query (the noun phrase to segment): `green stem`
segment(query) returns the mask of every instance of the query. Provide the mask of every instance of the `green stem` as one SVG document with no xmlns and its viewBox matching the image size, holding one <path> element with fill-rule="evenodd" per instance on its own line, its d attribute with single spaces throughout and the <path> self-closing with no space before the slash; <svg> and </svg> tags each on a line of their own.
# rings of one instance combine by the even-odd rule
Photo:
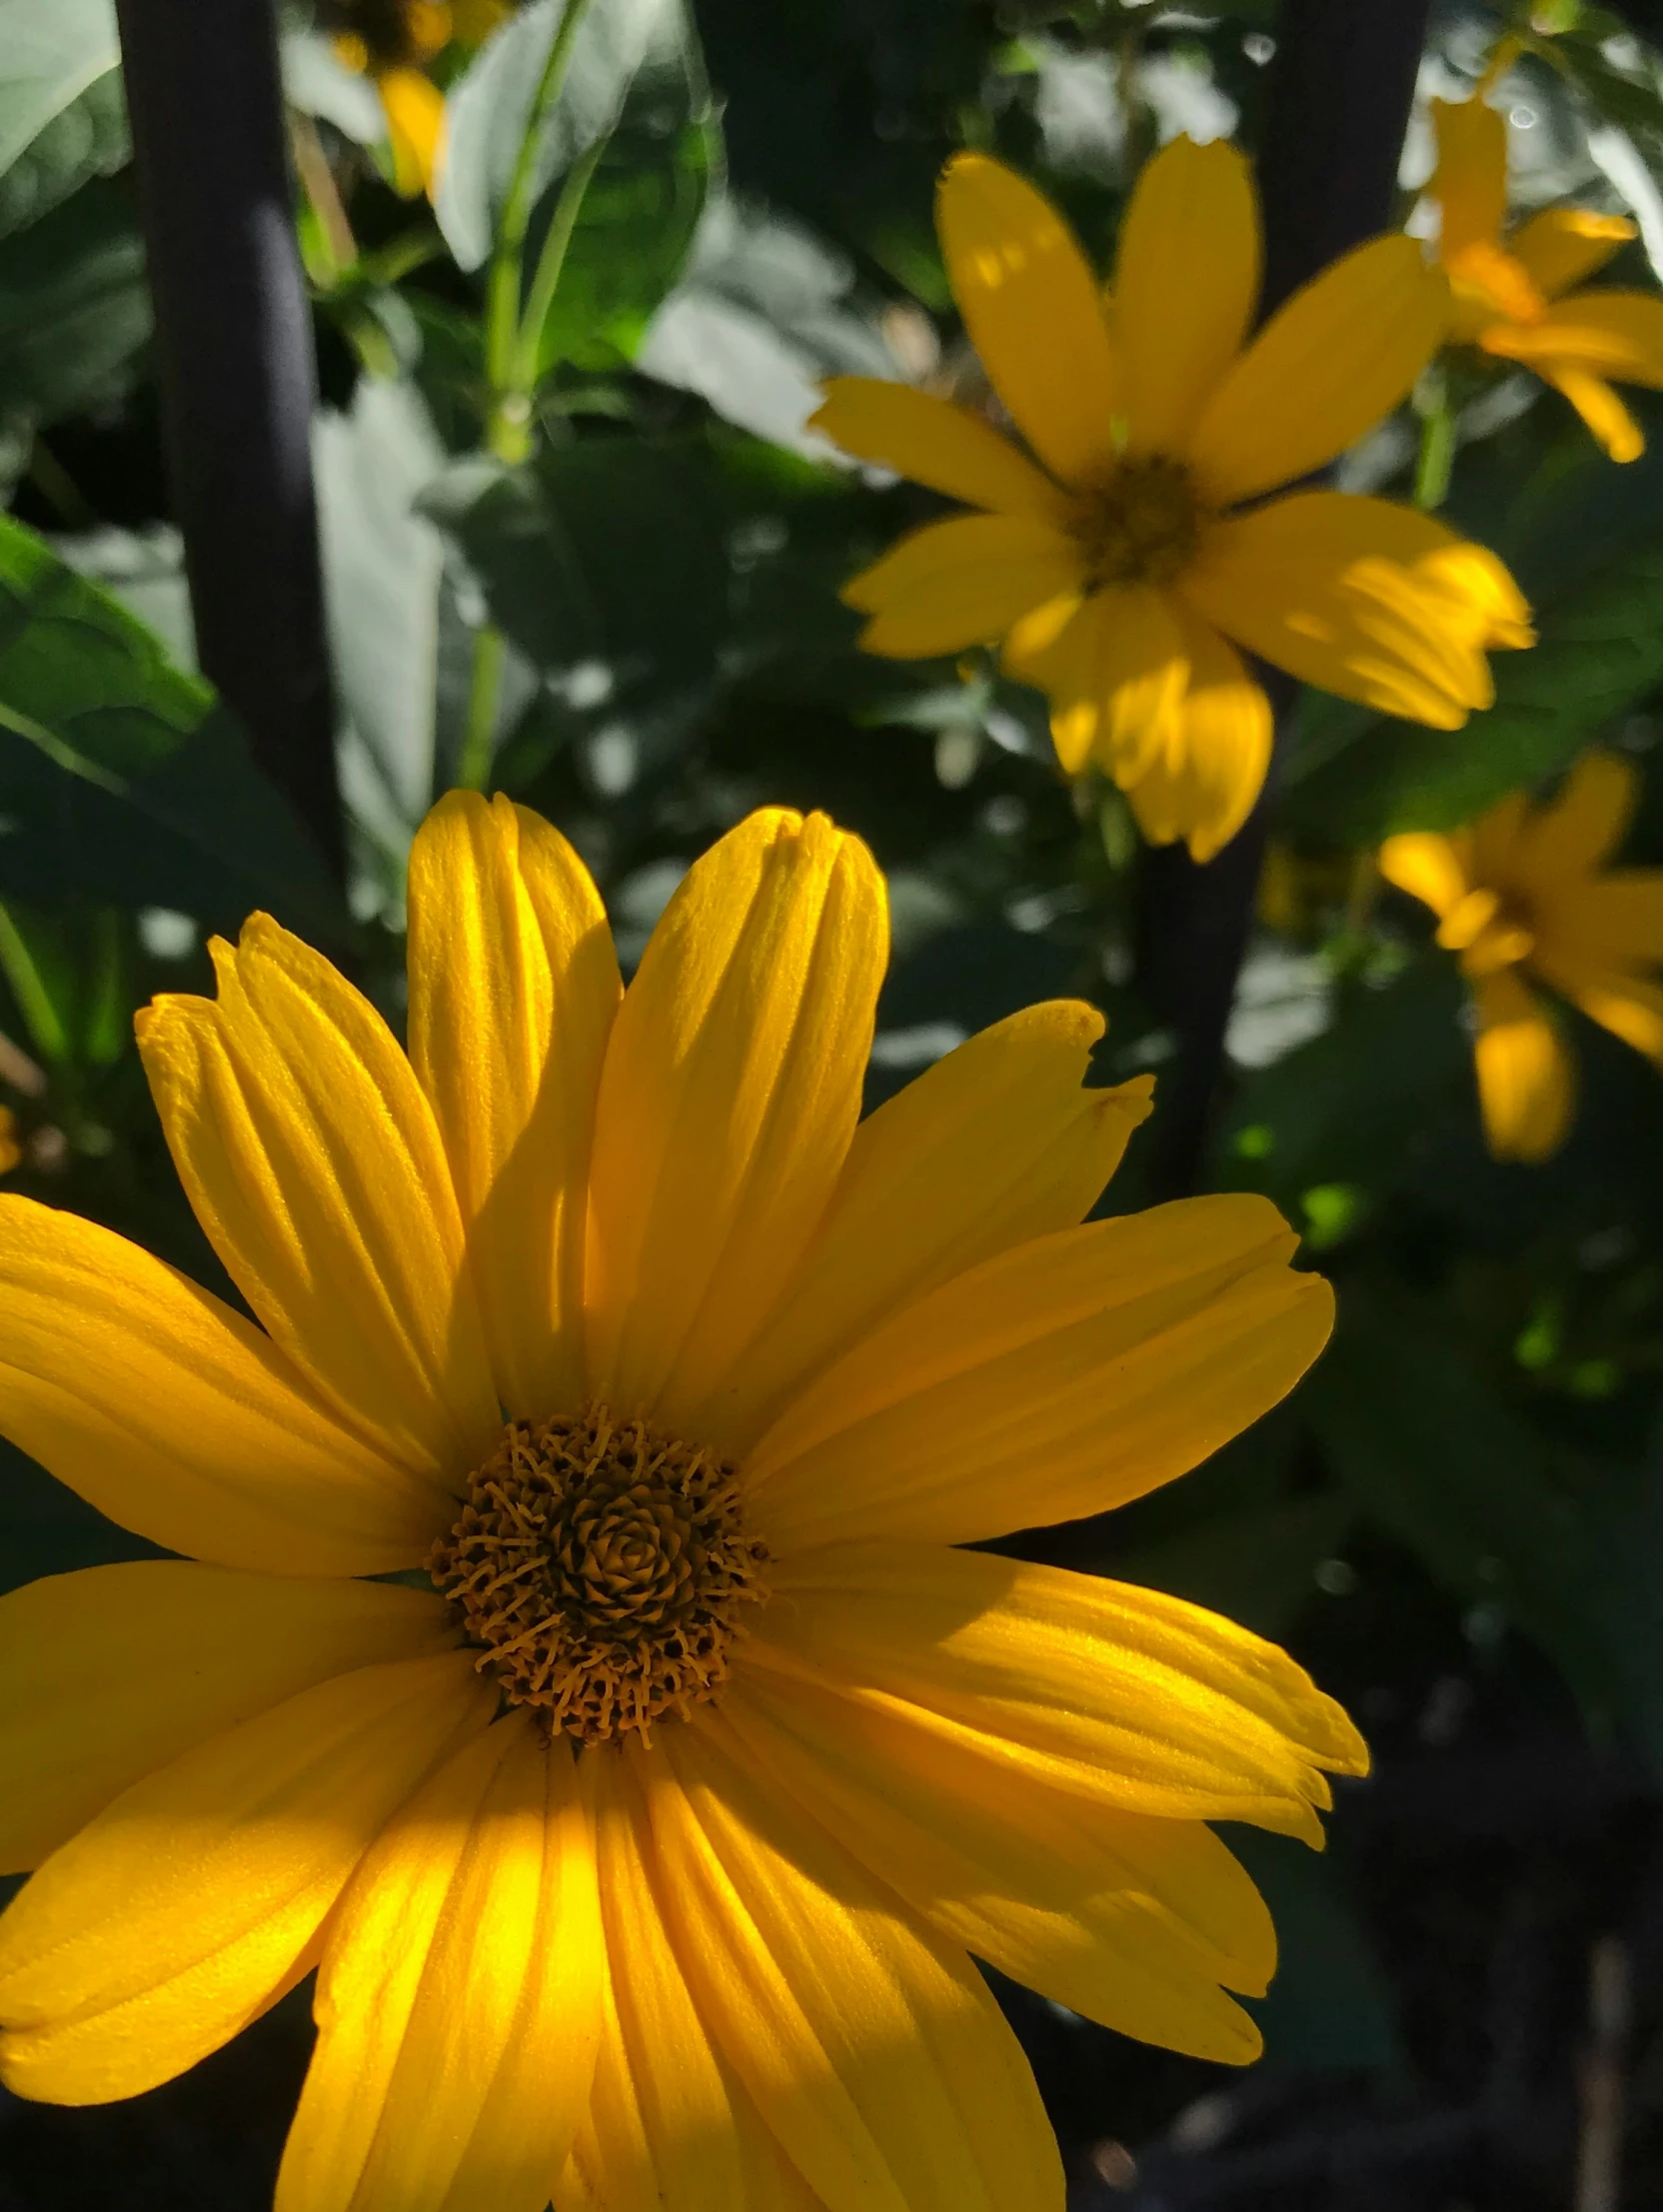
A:
<svg viewBox="0 0 1663 2212">
<path fill-rule="evenodd" d="M 1432 512 L 1442 506 L 1450 486 L 1455 449 L 1456 410 L 1446 389 L 1441 388 L 1422 414 L 1421 435 L 1414 484 L 1414 504 L 1423 511 Z"/>
<path fill-rule="evenodd" d="M 486 329 L 486 367 L 493 400 L 489 430 L 489 442 L 499 457 L 510 462 L 524 459 L 529 449 L 529 396 L 517 378 L 521 341 L 524 253 L 536 196 L 537 157 L 544 125 L 562 91 L 575 41 L 592 0 L 567 0 L 533 98 L 501 213 L 488 281 Z"/>
<path fill-rule="evenodd" d="M 496 720 L 506 653 L 504 634 L 491 624 L 478 630 L 474 639 L 467 722 L 463 745 L 455 774 L 455 788 L 484 792 L 490 774 L 495 750 Z"/>
<path fill-rule="evenodd" d="M 541 249 L 515 351 L 513 388 L 528 393 L 536 387 L 542 332 L 552 308 L 587 190 L 604 152 L 607 140 L 600 140 L 574 164 L 565 183 Z"/>
</svg>

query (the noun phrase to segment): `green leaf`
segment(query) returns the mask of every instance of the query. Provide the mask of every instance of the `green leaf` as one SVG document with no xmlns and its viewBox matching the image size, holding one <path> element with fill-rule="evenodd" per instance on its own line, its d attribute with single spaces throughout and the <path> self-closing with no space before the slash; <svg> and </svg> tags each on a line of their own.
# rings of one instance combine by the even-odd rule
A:
<svg viewBox="0 0 1663 2212">
<path fill-rule="evenodd" d="M 1495 656 L 1496 704 L 1455 732 L 1438 732 L 1397 720 L 1375 721 L 1300 777 L 1296 759 L 1286 801 L 1286 819 L 1295 834 L 1337 844 L 1372 843 L 1403 830 L 1452 830 L 1508 794 L 1563 769 L 1605 726 L 1634 706 L 1663 676 L 1663 545 L 1654 543 L 1628 555 L 1553 605 L 1541 618 L 1535 648 Z"/>
<path fill-rule="evenodd" d="M 585 192 L 552 306 L 538 334 L 539 377 L 565 362 L 590 372 L 614 368 L 634 357 L 652 317 L 679 277 L 691 249 L 712 177 L 721 167 L 721 137 L 711 113 L 693 114 L 657 86 L 650 104 L 633 98 L 619 127 L 609 137 Z"/>
<path fill-rule="evenodd" d="M 1340 1549 L 1356 1513 L 1353 1501 L 1343 1493 L 1329 1491 L 1275 1498 L 1203 1520 L 1181 1532 L 1114 1556 L 1111 1569 L 1117 1578 L 1165 1591 L 1227 1616 L 1265 1636 L 1281 1637 L 1314 1591 L 1316 1569 Z"/>
<path fill-rule="evenodd" d="M 1332 1854 L 1315 1854 L 1290 1838 L 1230 1824 L 1222 1832 L 1233 1853 L 1241 1859 L 1270 1908 L 1279 1938 L 1277 1971 L 1265 1998 L 1245 2001 L 1265 2037 L 1264 2066 L 1274 2070 L 1309 2074 L 1394 2071 L 1404 2058 L 1394 2019 L 1389 1985 Z"/>
<path fill-rule="evenodd" d="M 465 269 L 479 268 L 488 259 L 533 110 L 536 93 L 564 15 L 566 0 L 532 0 L 487 41 L 449 93 L 447 153 L 435 210 L 456 261 Z M 563 86 L 539 130 L 532 174 L 534 200 L 540 200 L 578 160 L 605 139 L 619 123 L 632 87 L 643 73 L 685 74 L 689 31 L 683 0 L 602 0 L 590 7 L 574 37 Z"/>
<path fill-rule="evenodd" d="M 73 571 L 28 530 L 0 516 L 0 895 L 15 895 L 49 911 L 66 903 L 173 907 L 213 926 L 235 929 L 252 908 L 263 905 L 309 937 L 350 943 L 353 927 L 316 854 L 284 802 L 252 765 L 243 735 L 203 681 L 172 668 L 155 638 L 109 595 Z"/>
<path fill-rule="evenodd" d="M 1359 1506 L 1408 1545 L 1436 1579 L 1465 1601 L 1498 1604 L 1554 1656 L 1579 1694 L 1597 1708 L 1612 1703 L 1617 1683 L 1607 1632 L 1605 1577 L 1591 1530 L 1576 1504 L 1556 1487 L 1545 1447 L 1450 1338 L 1427 1320 L 1357 1312 L 1354 1304 L 1304 1388 L 1303 1403 L 1336 1477 Z"/>
<path fill-rule="evenodd" d="M 131 149 L 123 87 L 119 74 L 113 70 L 97 78 L 79 98 L 50 121 L 35 140 L 0 177 L 0 239 L 46 215 L 92 177 L 108 177 L 127 163 Z"/>
<path fill-rule="evenodd" d="M 1365 1192 L 1388 1186 L 1410 1147 L 1423 1140 L 1429 1122 L 1449 1107 L 1470 1112 L 1471 1049 L 1460 1020 L 1464 989 L 1453 961 L 1436 955 L 1420 962 L 1383 987 L 1354 986 L 1342 1002 L 1334 1026 L 1261 1071 L 1243 1085 L 1221 1133 L 1214 1172 L 1218 1179 L 1266 1190 L 1292 1211 L 1312 1186 L 1355 1183 Z"/>
<path fill-rule="evenodd" d="M 109 392 L 151 332 L 151 314 L 142 243 L 127 195 L 118 181 L 95 179 L 38 222 L 0 242 L 0 417 L 15 410 L 47 423 L 76 413 Z"/>
<path fill-rule="evenodd" d="M 820 403 L 822 382 L 832 374 L 892 377 L 895 364 L 874 325 L 848 303 L 854 276 L 850 265 L 804 226 L 721 197 L 707 211 L 687 274 L 656 315 L 635 359 L 638 370 L 664 383 L 697 393 L 723 418 L 759 437 L 820 459 L 828 455 L 825 443 L 804 433 L 804 424 Z"/>
<path fill-rule="evenodd" d="M 119 44 L 113 0 L 0 0 L 0 235 L 46 212 L 88 175 L 107 172 L 125 158 L 126 134 L 119 82 Z"/>
<path fill-rule="evenodd" d="M 532 465 L 511 473 L 483 463 L 463 464 L 442 479 L 422 505 L 450 533 L 483 586 L 493 617 L 537 668 L 560 680 L 584 671 L 583 689 L 612 718 L 623 703 L 663 701 L 669 694 L 707 690 L 717 674 L 717 651 L 730 614 L 730 568 L 723 510 L 710 455 L 701 441 L 598 436 L 553 449 Z"/>
<path fill-rule="evenodd" d="M 0 1594 L 40 1577 L 118 1561 L 168 1556 L 158 1547 L 116 1526 L 4 1440 L 0 1438 Z"/>
</svg>

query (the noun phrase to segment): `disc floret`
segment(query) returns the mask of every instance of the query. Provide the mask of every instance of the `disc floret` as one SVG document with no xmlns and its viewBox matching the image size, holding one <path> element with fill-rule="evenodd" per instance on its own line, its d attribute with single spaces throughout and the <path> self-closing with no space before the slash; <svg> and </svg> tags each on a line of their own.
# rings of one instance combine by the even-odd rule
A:
<svg viewBox="0 0 1663 2212">
<path fill-rule="evenodd" d="M 743 1610 L 766 1599 L 767 1546 L 746 1530 L 738 1468 L 709 1450 L 659 1433 L 641 1421 L 618 1421 L 601 1405 L 576 1414 L 508 1425 L 496 1452 L 472 1475 L 461 1515 L 430 1557 L 429 1571 L 509 1700 L 540 1712 L 548 1727 L 593 1743 L 640 1731 L 716 1696 L 728 1677 L 730 1644 L 746 1632 Z"/>
</svg>

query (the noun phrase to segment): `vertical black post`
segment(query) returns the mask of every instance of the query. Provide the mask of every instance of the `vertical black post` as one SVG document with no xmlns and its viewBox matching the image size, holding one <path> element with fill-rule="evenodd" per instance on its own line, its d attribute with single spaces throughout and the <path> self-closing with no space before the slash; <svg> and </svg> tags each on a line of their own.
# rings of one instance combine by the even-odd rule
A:
<svg viewBox="0 0 1663 2212">
<path fill-rule="evenodd" d="M 1429 14 L 1428 0 L 1283 0 L 1258 168 L 1265 227 L 1264 316 L 1336 256 L 1388 226 L 1396 173 Z M 1275 757 L 1263 792 L 1243 829 L 1214 861 L 1198 868 L 1179 846 L 1144 853 L 1138 890 L 1137 973 L 1154 1011 L 1176 1034 L 1179 1050 L 1150 1128 L 1149 1174 L 1155 1195 L 1177 1195 L 1192 1188 L 1200 1171 L 1223 1064 L 1224 1038 L 1247 938 L 1277 782 Z M 1274 672 L 1261 672 L 1281 724 L 1294 687 Z"/>
<path fill-rule="evenodd" d="M 294 238 L 273 0 L 117 0 L 139 196 L 156 317 L 156 342 L 173 497 L 184 544 L 201 667 L 249 731 L 258 764 L 295 807 L 339 877 L 345 869 L 309 440 L 316 386 L 309 312 Z"/>
</svg>

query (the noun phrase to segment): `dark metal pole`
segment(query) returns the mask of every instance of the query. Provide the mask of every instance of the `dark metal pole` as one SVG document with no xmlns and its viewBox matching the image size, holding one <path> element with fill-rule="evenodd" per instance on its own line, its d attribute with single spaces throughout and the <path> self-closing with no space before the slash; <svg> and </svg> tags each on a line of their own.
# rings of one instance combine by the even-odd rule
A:
<svg viewBox="0 0 1663 2212">
<path fill-rule="evenodd" d="M 1258 167 L 1265 228 L 1263 316 L 1338 255 L 1388 226 L 1399 157 L 1426 30 L 1430 0 L 1283 0 Z M 1193 1188 L 1201 1168 L 1223 1068 L 1225 1034 L 1248 933 L 1278 777 L 1275 756 L 1263 792 L 1243 829 L 1215 860 L 1198 868 L 1180 846 L 1144 853 L 1138 889 L 1137 968 L 1153 1012 L 1177 1035 L 1179 1050 L 1151 1124 L 1147 1169 L 1154 1195 L 1176 1195 Z M 1261 672 L 1282 726 L 1294 687 L 1274 672 Z"/>
<path fill-rule="evenodd" d="M 282 97 L 272 0 L 117 0 L 139 196 L 156 317 L 156 343 L 173 498 L 183 536 L 201 667 L 248 730 L 259 766 L 294 806 L 339 878 L 345 869 L 310 450 L 316 384 L 309 311 L 296 248 L 285 153 Z"/>
</svg>

